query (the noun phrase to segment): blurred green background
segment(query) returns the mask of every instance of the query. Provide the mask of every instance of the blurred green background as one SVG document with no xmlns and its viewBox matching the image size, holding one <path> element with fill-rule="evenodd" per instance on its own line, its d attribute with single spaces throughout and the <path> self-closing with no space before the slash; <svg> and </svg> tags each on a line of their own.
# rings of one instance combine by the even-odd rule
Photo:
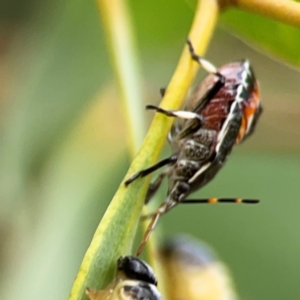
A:
<svg viewBox="0 0 300 300">
<path fill-rule="evenodd" d="M 2 0 L 0 6 L 0 106 L 1 110 L 0 133 L 1 142 L 0 153 L 0 299 L 66 299 L 84 254 L 103 213 L 125 173 L 130 161 L 126 147 L 126 132 L 116 86 L 96 5 L 93 1 L 38 1 Z M 299 237 L 300 137 L 300 73 L 252 49 L 225 30 L 224 24 L 240 14 L 225 15 L 213 38 L 206 57 L 217 65 L 247 57 L 251 60 L 261 86 L 262 99 L 265 110 L 254 136 L 234 151 L 227 164 L 214 181 L 194 196 L 208 197 L 213 196 L 256 198 L 261 199 L 261 204 L 256 206 L 180 206 L 162 219 L 167 236 L 183 231 L 190 233 L 210 244 L 230 268 L 241 299 L 299 299 L 300 241 Z M 129 0 L 140 55 L 145 103 L 159 104 L 159 88 L 167 85 L 181 52 L 193 15 L 193 5 L 183 1 L 145 1 Z M 291 36 L 284 31 L 281 50 L 288 53 L 291 45 L 300 41 L 300 32 L 291 29 Z M 273 37 L 283 33 L 274 28 L 265 33 Z M 145 111 L 145 117 L 150 121 L 153 114 Z"/>
</svg>

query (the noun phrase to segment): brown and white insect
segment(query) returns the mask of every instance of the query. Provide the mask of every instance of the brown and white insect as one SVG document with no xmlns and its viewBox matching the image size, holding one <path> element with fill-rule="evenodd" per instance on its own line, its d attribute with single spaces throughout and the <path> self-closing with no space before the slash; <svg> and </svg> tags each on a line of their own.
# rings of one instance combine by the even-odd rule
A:
<svg viewBox="0 0 300 300">
<path fill-rule="evenodd" d="M 164 166 L 169 165 L 150 186 L 145 201 L 147 203 L 159 187 L 164 177 L 168 177 L 168 192 L 165 200 L 154 213 L 146 216 L 152 218 L 138 251 L 139 256 L 160 215 L 164 214 L 179 203 L 214 203 L 218 202 L 231 203 L 257 203 L 257 200 L 234 199 L 218 199 L 214 198 L 206 199 L 185 199 L 190 193 L 204 186 L 214 177 L 224 164 L 234 145 L 239 144 L 252 134 L 262 110 L 259 93 L 259 88 L 252 69 L 248 60 L 226 64 L 218 69 L 208 61 L 195 54 L 192 44 L 188 39 L 187 43 L 192 59 L 201 65 L 209 74 L 195 89 L 191 96 L 187 100 L 183 110 L 166 110 L 153 105 L 146 106 L 147 109 L 152 109 L 169 117 L 177 118 L 169 134 L 168 139 L 172 149 L 172 155 L 149 168 L 139 171 L 125 182 L 126 187 L 139 177 L 143 177 Z"/>
<path fill-rule="evenodd" d="M 120 257 L 117 262 L 117 272 L 114 279 L 105 289 L 96 291 L 89 288 L 86 289 L 86 293 L 91 300 L 161 300 L 161 296 L 157 288 L 157 280 L 150 266 L 140 259 L 133 256 L 127 256 L 123 257 Z"/>
</svg>

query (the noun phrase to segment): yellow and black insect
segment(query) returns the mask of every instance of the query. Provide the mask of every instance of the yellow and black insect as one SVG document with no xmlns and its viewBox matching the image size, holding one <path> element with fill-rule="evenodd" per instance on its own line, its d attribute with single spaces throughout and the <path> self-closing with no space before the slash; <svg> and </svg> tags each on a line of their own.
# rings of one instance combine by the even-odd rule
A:
<svg viewBox="0 0 300 300">
<path fill-rule="evenodd" d="M 174 300 L 233 300 L 237 299 L 228 270 L 224 264 L 220 261 L 209 247 L 205 244 L 185 236 L 168 242 L 159 250 L 159 261 L 165 271 L 164 282 L 164 289 L 169 299 Z"/>
<path fill-rule="evenodd" d="M 157 281 L 153 271 L 150 266 L 140 259 L 133 256 L 126 256 L 124 257 L 120 257 L 117 262 L 117 272 L 114 279 L 105 289 L 97 291 L 89 288 L 86 289 L 86 293 L 90 300 L 161 300 L 161 296 L 157 288 Z"/>
</svg>

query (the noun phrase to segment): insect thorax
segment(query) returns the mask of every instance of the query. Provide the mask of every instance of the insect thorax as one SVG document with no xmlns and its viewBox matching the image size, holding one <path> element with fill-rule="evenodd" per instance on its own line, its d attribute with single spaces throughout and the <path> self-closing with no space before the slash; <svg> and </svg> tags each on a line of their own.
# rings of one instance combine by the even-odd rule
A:
<svg viewBox="0 0 300 300">
<path fill-rule="evenodd" d="M 184 194 L 189 192 L 192 187 L 190 186 L 189 181 L 197 172 L 201 167 L 211 159 L 215 149 L 217 134 L 215 130 L 200 128 L 195 132 L 189 135 L 184 138 L 178 139 L 174 139 L 172 142 L 172 146 L 173 150 L 177 150 L 176 152 L 178 159 L 176 163 L 172 168 L 169 178 L 170 195 L 172 199 L 176 201 L 180 201 L 180 199 Z"/>
<path fill-rule="evenodd" d="M 232 106 L 232 114 L 229 116 L 230 120 L 227 125 L 225 124 L 227 120 L 224 121 L 224 130 L 220 132 L 213 129 L 202 128 L 184 138 L 178 139 L 174 139 L 172 142 L 173 148 L 177 148 L 178 159 L 176 163 L 173 167 L 169 178 L 170 198 L 176 202 L 180 201 L 186 197 L 191 192 L 203 186 L 213 178 L 222 166 L 233 147 L 241 125 L 242 117 L 242 112 L 239 105 L 236 101 L 233 108 Z"/>
</svg>

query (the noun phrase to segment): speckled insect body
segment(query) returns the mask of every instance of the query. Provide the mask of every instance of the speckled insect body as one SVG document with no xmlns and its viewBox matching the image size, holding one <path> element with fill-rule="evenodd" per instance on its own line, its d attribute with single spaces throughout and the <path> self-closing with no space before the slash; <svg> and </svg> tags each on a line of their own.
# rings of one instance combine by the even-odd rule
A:
<svg viewBox="0 0 300 300">
<path fill-rule="evenodd" d="M 160 215 L 164 214 L 179 203 L 214 203 L 218 202 L 233 203 L 257 203 L 257 200 L 250 200 L 229 198 L 219 199 L 214 198 L 204 199 L 186 199 L 190 193 L 202 187 L 214 178 L 223 165 L 234 146 L 240 143 L 253 133 L 257 121 L 262 111 L 259 94 L 259 88 L 252 69 L 248 60 L 226 64 L 217 70 L 211 63 L 196 55 L 190 41 L 187 42 L 192 59 L 198 62 L 209 74 L 204 80 L 200 82 L 186 102 L 183 110 L 168 110 L 152 105 L 147 105 L 146 109 L 152 109 L 167 116 L 177 118 L 167 138 L 172 148 L 172 155 L 149 168 L 138 172 L 125 182 L 126 186 L 139 177 L 143 177 L 164 166 L 169 165 L 150 186 L 146 198 L 146 203 L 150 200 L 161 184 L 163 178 L 168 177 L 168 190 L 166 199 L 154 213 L 146 216 L 152 218 L 137 254 L 141 252 Z"/>
<path fill-rule="evenodd" d="M 194 119 L 177 119 L 169 135 L 169 140 L 171 144 L 173 152 L 177 157 L 176 162 L 166 170 L 169 180 L 169 195 L 170 201 L 180 202 L 191 192 L 198 189 L 203 186 L 211 180 L 222 166 L 230 153 L 234 145 L 241 142 L 253 132 L 257 119 L 261 112 L 261 107 L 259 103 L 259 96 L 258 85 L 256 81 L 252 70 L 248 61 L 227 64 L 217 71 L 224 76 L 225 81 L 224 84 L 211 100 L 203 102 L 203 90 L 210 90 L 217 82 L 215 75 L 210 75 L 202 82 L 198 86 L 185 106 L 185 110 L 195 112 L 203 118 L 203 122 L 199 129 L 193 129 Z"/>
</svg>

